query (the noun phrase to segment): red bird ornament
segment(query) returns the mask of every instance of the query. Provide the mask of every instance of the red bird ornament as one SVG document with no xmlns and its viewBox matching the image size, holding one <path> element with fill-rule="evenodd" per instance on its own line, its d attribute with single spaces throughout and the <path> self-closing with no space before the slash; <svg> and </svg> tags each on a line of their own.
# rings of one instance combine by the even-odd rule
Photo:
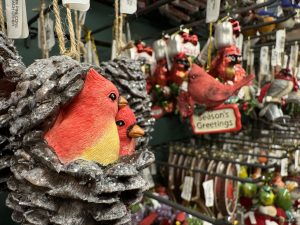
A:
<svg viewBox="0 0 300 225">
<path fill-rule="evenodd" d="M 144 131 L 141 127 L 136 124 L 136 118 L 134 113 L 130 107 L 129 106 L 125 106 L 118 111 L 116 118 L 116 123 L 120 140 L 120 150 L 119 152 L 120 156 L 129 155 L 130 155 L 134 152 L 135 148 L 135 138 L 139 137 L 144 136 Z"/>
<path fill-rule="evenodd" d="M 192 106 L 194 102 L 200 105 L 204 105 L 207 109 L 216 107 L 222 104 L 231 96 L 237 93 L 239 89 L 248 84 L 256 77 L 252 74 L 244 78 L 240 81 L 231 85 L 226 85 L 218 81 L 204 70 L 204 69 L 194 63 L 191 70 L 189 74 L 189 78 L 188 93 L 190 94 L 192 101 Z"/>
<path fill-rule="evenodd" d="M 82 159 L 90 161 L 94 161 L 104 165 L 112 163 L 118 160 L 119 154 L 120 144 L 117 127 L 115 120 L 119 107 L 121 108 L 128 103 L 122 98 L 120 98 L 119 93 L 115 85 L 92 69 L 87 74 L 82 91 L 67 106 L 62 108 L 52 128 L 45 134 L 45 138 L 48 143 L 55 151 L 61 161 L 66 164 L 78 159 Z"/>
</svg>

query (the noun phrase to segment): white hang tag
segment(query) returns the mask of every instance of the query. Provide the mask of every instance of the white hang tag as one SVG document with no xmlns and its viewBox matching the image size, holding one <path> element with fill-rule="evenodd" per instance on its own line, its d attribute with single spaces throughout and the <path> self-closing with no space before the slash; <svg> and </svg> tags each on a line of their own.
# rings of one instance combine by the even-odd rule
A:
<svg viewBox="0 0 300 225">
<path fill-rule="evenodd" d="M 190 201 L 191 199 L 192 194 L 193 182 L 194 178 L 190 176 L 185 176 L 184 180 L 183 189 L 181 194 L 181 198 L 187 201 Z"/>
<path fill-rule="evenodd" d="M 294 160 L 295 169 L 298 169 L 299 167 L 299 152 L 300 150 L 296 150 L 295 153 L 295 162 Z"/>
<path fill-rule="evenodd" d="M 288 55 L 284 55 L 283 68 L 287 68 L 288 64 L 287 66 L 288 62 Z"/>
<path fill-rule="evenodd" d="M 83 24 L 81 25 L 85 24 L 85 23 L 87 12 L 81 11 L 80 11 L 79 16 L 79 20 L 80 24 Z"/>
<path fill-rule="evenodd" d="M 274 48 L 273 50 L 272 48 L 271 59 L 271 64 L 273 67 L 277 66 L 277 64 L 279 60 L 278 61 L 279 56 L 279 52 Z"/>
<path fill-rule="evenodd" d="M 283 11 L 281 5 L 278 5 L 277 10 L 277 15 L 278 17 L 282 15 L 283 15 Z"/>
<path fill-rule="evenodd" d="M 250 50 L 248 53 L 247 62 L 247 66 L 253 67 L 254 63 L 254 56 L 255 56 L 253 51 Z"/>
<path fill-rule="evenodd" d="M 8 37 L 13 39 L 26 38 L 28 37 L 29 33 L 27 19 L 26 5 L 25 0 L 18 0 L 12 1 L 6 0 L 5 3 L 6 11 L 6 15 L 7 29 Z"/>
<path fill-rule="evenodd" d="M 167 45 L 165 45 L 165 49 L 163 50 L 165 50 L 165 54 L 167 63 L 167 67 L 170 72 L 172 66 L 171 64 L 171 61 L 169 56 L 168 49 Z"/>
<path fill-rule="evenodd" d="M 97 49 L 94 43 L 92 41 L 91 43 L 92 58 L 92 65 L 100 66 L 98 54 L 97 56 Z"/>
<path fill-rule="evenodd" d="M 137 10 L 137 0 L 120 0 L 120 12 L 126 14 L 132 14 L 136 12 Z"/>
<path fill-rule="evenodd" d="M 93 59 L 92 58 L 92 53 L 93 55 L 92 50 L 92 44 L 90 40 L 86 42 L 85 46 L 86 52 L 85 50 L 84 62 L 90 64 L 92 64 Z"/>
<path fill-rule="evenodd" d="M 146 183 L 145 189 L 149 189 L 154 187 L 155 185 L 153 178 L 150 171 L 149 167 L 148 167 L 142 170 L 142 177 L 146 180 L 147 184 Z"/>
<path fill-rule="evenodd" d="M 157 168 L 155 163 L 152 163 L 150 167 L 150 170 L 152 175 L 156 175 L 157 173 Z"/>
<path fill-rule="evenodd" d="M 205 196 L 205 203 L 206 207 L 213 207 L 214 203 L 214 183 L 213 179 L 206 181 L 202 183 L 203 187 Z"/>
<path fill-rule="evenodd" d="M 201 224 L 206 225 L 212 225 L 212 224 L 206 221 L 202 221 L 204 222 Z"/>
<path fill-rule="evenodd" d="M 260 50 L 260 59 L 261 63 L 268 59 L 269 51 L 269 50 L 268 46 L 263 46 Z"/>
<path fill-rule="evenodd" d="M 47 49 L 50 50 L 55 46 L 55 39 L 54 26 L 54 22 L 48 15 L 45 19 L 45 21 L 46 41 L 47 44 L 46 45 Z"/>
<path fill-rule="evenodd" d="M 90 6 L 90 0 L 63 0 L 62 2 L 65 7 L 68 4 L 70 8 L 71 9 L 73 10 L 84 11 L 84 12 L 89 10 Z"/>
<path fill-rule="evenodd" d="M 188 92 L 188 82 L 187 81 L 183 81 L 183 82 L 180 87 L 180 90 L 187 92 Z"/>
<path fill-rule="evenodd" d="M 243 41 L 244 37 L 243 34 L 240 34 L 239 37 L 234 39 L 235 40 L 235 44 L 240 51 L 241 53 L 243 49 Z"/>
<path fill-rule="evenodd" d="M 265 221 L 265 225 L 278 225 L 278 223 L 273 221 L 267 220 Z"/>
<path fill-rule="evenodd" d="M 275 49 L 280 53 L 284 52 L 285 46 L 286 34 L 286 30 L 284 29 L 280 29 L 282 30 L 278 30 L 276 33 L 276 42 Z"/>
<path fill-rule="evenodd" d="M 246 60 L 247 60 L 247 58 L 249 50 L 249 41 L 245 41 L 244 43 L 243 50 L 243 59 Z"/>
<path fill-rule="evenodd" d="M 116 41 L 117 40 L 113 40 L 112 43 L 111 56 L 111 60 L 115 59 L 117 56 Z"/>
<path fill-rule="evenodd" d="M 281 159 L 281 174 L 280 172 L 281 176 L 287 176 L 288 174 L 288 158 L 283 158 L 285 159 Z"/>
<path fill-rule="evenodd" d="M 22 33 L 20 38 L 27 38 L 29 35 L 29 31 L 27 17 L 27 13 L 26 4 L 25 0 L 22 0 Z"/>
<path fill-rule="evenodd" d="M 290 57 L 290 68 L 295 68 L 297 65 L 298 60 L 299 46 L 300 45 L 296 44 L 291 46 Z"/>
<path fill-rule="evenodd" d="M 249 216 L 250 222 L 251 224 L 256 225 L 257 223 L 254 213 L 255 212 L 250 211 L 252 212 L 249 212 Z"/>
<path fill-rule="evenodd" d="M 43 32 L 41 28 L 41 24 L 40 19 L 39 17 L 37 21 L 38 25 L 38 48 L 41 49 L 42 49 L 42 36 L 43 34 L 45 38 L 46 32 Z"/>
<path fill-rule="evenodd" d="M 220 11 L 220 6 L 221 0 L 210 0 L 205 4 L 207 4 L 206 11 L 206 23 L 210 23 L 215 22 L 218 20 Z"/>
</svg>

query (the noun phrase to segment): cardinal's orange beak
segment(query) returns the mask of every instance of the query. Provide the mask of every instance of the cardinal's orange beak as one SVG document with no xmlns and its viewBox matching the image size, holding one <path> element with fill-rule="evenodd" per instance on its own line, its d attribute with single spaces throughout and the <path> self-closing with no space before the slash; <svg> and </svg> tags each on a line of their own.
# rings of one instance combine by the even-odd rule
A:
<svg viewBox="0 0 300 225">
<path fill-rule="evenodd" d="M 132 138 L 136 138 L 144 136 L 145 132 L 140 126 L 136 125 L 134 125 L 130 130 L 128 134 L 128 136 Z"/>
<path fill-rule="evenodd" d="M 128 101 L 122 96 L 120 96 L 119 99 L 118 104 L 119 108 L 122 108 L 128 105 Z"/>
</svg>

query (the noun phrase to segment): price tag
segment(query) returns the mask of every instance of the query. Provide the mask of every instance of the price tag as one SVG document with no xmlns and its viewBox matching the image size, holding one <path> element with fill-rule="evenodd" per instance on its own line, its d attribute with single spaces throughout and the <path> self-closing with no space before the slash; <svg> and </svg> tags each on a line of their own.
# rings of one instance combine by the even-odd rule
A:
<svg viewBox="0 0 300 225">
<path fill-rule="evenodd" d="M 90 7 L 90 0 L 63 0 L 62 2 L 64 6 L 69 5 L 70 9 L 81 11 L 88 11 L 88 10 Z M 120 1 L 122 2 L 124 0 Z"/>
<path fill-rule="evenodd" d="M 280 62 L 279 58 L 280 54 L 276 49 L 272 49 L 271 60 L 271 64 L 273 67 L 278 65 L 279 60 Z"/>
<path fill-rule="evenodd" d="M 276 44 L 275 49 L 280 53 L 284 52 L 285 46 L 286 34 L 286 30 L 284 29 L 280 29 L 282 30 L 278 30 L 276 33 Z"/>
<path fill-rule="evenodd" d="M 240 34 L 239 37 L 234 39 L 235 40 L 235 44 L 240 51 L 241 53 L 243 49 L 243 42 L 244 38 L 243 34 Z"/>
<path fill-rule="evenodd" d="M 288 62 L 288 55 L 284 55 L 284 57 L 283 68 L 287 68 L 288 64 L 287 66 Z"/>
<path fill-rule="evenodd" d="M 191 199 L 192 194 L 193 182 L 194 178 L 189 176 L 185 176 L 184 180 L 183 189 L 181 194 L 181 198 L 187 201 L 190 201 Z"/>
<path fill-rule="evenodd" d="M 117 40 L 113 40 L 112 43 L 111 56 L 111 60 L 115 59 L 117 56 L 116 41 Z"/>
<path fill-rule="evenodd" d="M 278 18 L 279 16 L 283 15 L 283 11 L 281 6 L 279 5 L 278 5 L 277 10 L 277 14 Z"/>
<path fill-rule="evenodd" d="M 214 182 L 211 178 L 211 180 L 206 181 L 202 183 L 203 187 L 205 196 L 205 203 L 206 207 L 213 207 L 214 203 Z"/>
<path fill-rule="evenodd" d="M 147 183 L 145 189 L 149 189 L 154 187 L 155 185 L 153 178 L 150 171 L 149 167 L 145 168 L 142 172 L 142 176 L 146 181 Z"/>
<path fill-rule="evenodd" d="M 156 175 L 157 173 L 157 168 L 155 163 L 152 163 L 150 167 L 151 173 L 152 175 Z"/>
<path fill-rule="evenodd" d="M 210 0 L 205 4 L 207 4 L 206 11 L 206 23 L 210 23 L 215 22 L 218 20 L 220 11 L 220 6 L 221 0 Z"/>
<path fill-rule="evenodd" d="M 198 57 L 199 63 L 200 61 L 202 65 L 205 65 L 207 63 L 208 57 L 208 49 L 211 42 L 212 42 L 212 46 L 214 47 L 214 37 L 210 37 L 207 41 L 204 46 L 200 52 L 199 56 Z"/>
<path fill-rule="evenodd" d="M 120 0 L 120 12 L 126 14 L 132 14 L 136 12 L 137 10 L 137 0 Z"/>
<path fill-rule="evenodd" d="M 268 46 L 263 46 L 260 50 L 260 59 L 261 63 L 268 59 L 269 51 L 269 50 Z"/>
<path fill-rule="evenodd" d="M 188 92 L 188 82 L 187 81 L 183 81 L 183 82 L 180 87 L 180 90 L 187 92 Z"/>
<path fill-rule="evenodd" d="M 296 44 L 292 46 L 291 45 L 290 58 L 290 68 L 295 68 L 297 66 L 298 58 L 299 46 L 300 45 Z"/>
<path fill-rule="evenodd" d="M 249 215 L 250 223 L 254 225 L 257 224 L 256 218 L 255 217 L 254 212 L 251 211 L 250 213 L 249 211 Z"/>
<path fill-rule="evenodd" d="M 51 49 L 54 47 L 55 43 L 54 25 L 54 23 L 52 19 L 51 20 L 49 16 L 48 15 L 45 19 L 45 31 L 43 35 L 44 35 L 46 42 L 46 49 L 50 50 Z M 41 43 L 41 38 L 42 33 L 41 28 L 40 19 L 38 19 L 38 47 L 41 48 L 42 48 Z"/>
<path fill-rule="evenodd" d="M 8 37 L 14 39 L 27 38 L 29 34 L 27 19 L 26 3 L 25 0 L 14 0 L 8 1 L 9 0 L 5 1 L 7 29 Z"/>
<path fill-rule="evenodd" d="M 212 224 L 206 221 L 203 221 L 203 225 L 212 225 Z"/>
<path fill-rule="evenodd" d="M 295 153 L 295 163 L 294 161 L 295 165 L 295 169 L 298 169 L 299 167 L 299 152 L 300 150 L 296 150 Z"/>
<path fill-rule="evenodd" d="M 281 160 L 281 176 L 287 176 L 288 174 L 288 158 L 285 158 Z"/>
<path fill-rule="evenodd" d="M 254 56 L 255 56 L 253 51 L 251 48 L 248 54 L 247 61 L 247 66 L 253 67 L 254 65 Z"/>
<path fill-rule="evenodd" d="M 243 54 L 243 59 L 246 60 L 247 60 L 249 49 L 250 43 L 251 42 L 247 41 L 245 43 L 244 41 Z"/>
<path fill-rule="evenodd" d="M 265 222 L 266 225 L 277 225 L 279 224 L 273 221 L 267 220 Z"/>
</svg>

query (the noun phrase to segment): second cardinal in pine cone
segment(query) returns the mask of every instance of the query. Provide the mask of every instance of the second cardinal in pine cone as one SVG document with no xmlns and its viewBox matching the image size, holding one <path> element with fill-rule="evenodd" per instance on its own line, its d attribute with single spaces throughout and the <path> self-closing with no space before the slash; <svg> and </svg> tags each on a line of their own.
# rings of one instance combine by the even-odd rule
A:
<svg viewBox="0 0 300 225">
<path fill-rule="evenodd" d="M 133 112 L 129 106 L 125 106 L 118 111 L 116 118 L 116 123 L 119 135 L 120 141 L 120 148 L 119 155 L 121 156 L 126 155 L 130 155 L 134 152 L 135 148 L 135 139 L 144 135 L 144 131 L 141 127 L 136 124 L 136 118 Z"/>
<path fill-rule="evenodd" d="M 213 60 L 209 74 L 215 77 L 220 79 L 221 81 L 226 82 L 231 81 L 235 83 L 240 81 L 245 77 L 246 73 L 241 64 L 242 59 L 240 51 L 235 45 L 232 45 L 218 50 L 217 57 Z"/>
<path fill-rule="evenodd" d="M 192 104 L 195 103 L 200 105 L 204 105 L 207 109 L 216 107 L 222 104 L 231 96 L 235 94 L 244 86 L 248 84 L 256 77 L 252 74 L 244 78 L 240 81 L 232 85 L 226 85 L 220 82 L 210 75 L 204 69 L 194 63 L 189 75 L 189 79 L 188 92 L 192 100 Z"/>
</svg>

